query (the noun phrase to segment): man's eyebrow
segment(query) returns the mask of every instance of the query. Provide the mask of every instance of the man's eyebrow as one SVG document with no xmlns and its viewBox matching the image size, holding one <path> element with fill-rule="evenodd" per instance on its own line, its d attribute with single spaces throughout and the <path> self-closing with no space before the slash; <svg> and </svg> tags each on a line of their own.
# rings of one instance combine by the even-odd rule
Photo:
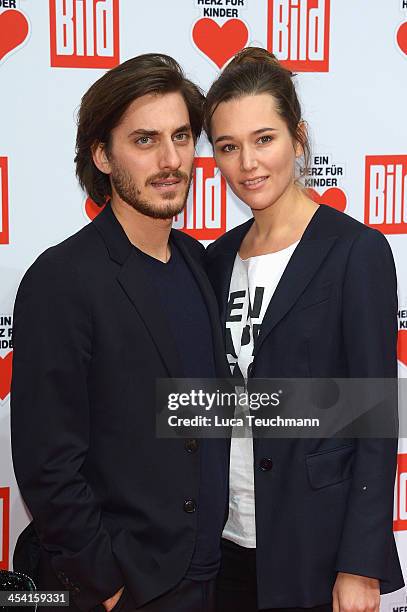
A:
<svg viewBox="0 0 407 612">
<path fill-rule="evenodd" d="M 144 128 L 141 128 L 134 130 L 127 136 L 130 138 L 136 135 L 149 136 L 154 136 L 159 134 L 159 131 L 155 130 L 151 130 Z"/>
<path fill-rule="evenodd" d="M 276 128 L 268 127 L 264 127 L 256 130 L 252 132 L 253 135 L 257 135 L 267 131 L 277 131 L 277 129 Z M 215 144 L 222 141 L 228 140 L 232 140 L 234 136 L 226 135 L 222 135 L 215 140 Z"/>
<path fill-rule="evenodd" d="M 135 130 L 134 130 L 127 136 L 130 138 L 134 136 L 156 136 L 160 134 L 160 131 L 156 130 L 153 130 L 145 128 L 140 128 Z M 173 135 L 174 134 L 182 132 L 187 132 L 187 131 L 191 132 L 191 128 L 190 124 L 185 124 L 183 125 L 178 127 L 173 131 Z"/>
<path fill-rule="evenodd" d="M 191 126 L 189 123 L 187 124 L 185 124 L 177 128 L 173 133 L 175 134 L 181 132 L 190 132 L 192 131 Z"/>
</svg>

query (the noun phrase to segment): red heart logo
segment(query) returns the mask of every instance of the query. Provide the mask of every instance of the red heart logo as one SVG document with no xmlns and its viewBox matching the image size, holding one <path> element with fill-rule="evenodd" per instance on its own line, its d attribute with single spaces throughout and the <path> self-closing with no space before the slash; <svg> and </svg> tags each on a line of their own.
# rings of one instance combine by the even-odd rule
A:
<svg viewBox="0 0 407 612">
<path fill-rule="evenodd" d="M 399 330 L 398 335 L 398 344 L 397 348 L 398 356 L 398 360 L 404 364 L 406 367 L 407 365 L 407 330 Z"/>
<path fill-rule="evenodd" d="M 228 20 L 221 26 L 211 19 L 207 18 L 202 18 L 195 23 L 192 34 L 195 45 L 220 68 L 238 51 L 244 48 L 248 40 L 248 30 L 245 24 L 241 20 L 237 19 Z"/>
<path fill-rule="evenodd" d="M 344 212 L 346 208 L 347 204 L 347 199 L 345 193 L 341 189 L 337 188 L 329 188 L 321 195 L 310 187 L 307 191 L 310 198 L 315 202 L 319 204 L 326 204 L 340 211 Z"/>
<path fill-rule="evenodd" d="M 0 355 L 0 399 L 4 400 L 10 392 L 12 373 L 12 356 L 13 352 L 11 351 L 3 359 Z"/>
<path fill-rule="evenodd" d="M 397 32 L 397 37 L 396 35 L 398 45 L 404 54 L 405 53 L 407 56 L 407 22 L 403 23 L 403 25 L 402 23 Z"/>
<path fill-rule="evenodd" d="M 22 44 L 28 36 L 29 30 L 29 24 L 27 19 L 24 14 L 17 10 L 5 10 L 0 16 L 0 61 L 14 49 Z"/>
<path fill-rule="evenodd" d="M 101 206 L 97 205 L 90 197 L 88 197 L 85 202 L 85 210 L 86 214 L 91 221 L 102 211 L 105 206 L 105 205 Z"/>
</svg>

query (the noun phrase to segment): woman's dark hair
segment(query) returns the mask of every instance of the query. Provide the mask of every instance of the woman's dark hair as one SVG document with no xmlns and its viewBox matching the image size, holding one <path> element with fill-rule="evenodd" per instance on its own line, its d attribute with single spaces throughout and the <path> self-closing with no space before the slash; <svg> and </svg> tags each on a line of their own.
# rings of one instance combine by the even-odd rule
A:
<svg viewBox="0 0 407 612">
<path fill-rule="evenodd" d="M 271 95 L 275 102 L 276 110 L 285 122 L 294 141 L 300 144 L 303 152 L 305 169 L 309 167 L 310 147 L 308 137 L 302 117 L 301 108 L 292 78 L 294 74 L 283 66 L 273 54 L 262 48 L 256 47 L 248 47 L 237 53 L 210 88 L 206 98 L 204 117 L 204 125 L 208 138 L 212 144 L 211 125 L 212 117 L 219 104 L 244 96 L 261 94 L 266 93 Z"/>
<path fill-rule="evenodd" d="M 82 99 L 78 115 L 78 122 L 76 142 L 76 174 L 81 186 L 98 205 L 102 206 L 111 195 L 111 187 L 109 176 L 100 171 L 93 162 L 92 150 L 98 144 L 103 142 L 108 152 L 111 142 L 111 132 L 120 122 L 127 109 L 134 100 L 147 94 L 162 94 L 178 92 L 183 96 L 188 109 L 191 128 L 194 140 L 198 139 L 202 129 L 204 96 L 199 88 L 186 78 L 179 64 L 169 56 L 157 53 L 140 55 L 125 62 L 107 72 L 91 86 Z"/>
</svg>

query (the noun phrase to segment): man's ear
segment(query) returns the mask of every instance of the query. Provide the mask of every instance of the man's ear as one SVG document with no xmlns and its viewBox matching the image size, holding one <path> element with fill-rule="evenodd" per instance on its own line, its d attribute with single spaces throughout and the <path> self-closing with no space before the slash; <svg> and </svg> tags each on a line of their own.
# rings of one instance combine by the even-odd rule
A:
<svg viewBox="0 0 407 612">
<path fill-rule="evenodd" d="M 111 168 L 109 160 L 106 151 L 106 147 L 105 143 L 98 142 L 93 145 L 91 150 L 92 152 L 92 157 L 95 164 L 98 169 L 102 172 L 106 174 L 111 174 Z"/>
</svg>

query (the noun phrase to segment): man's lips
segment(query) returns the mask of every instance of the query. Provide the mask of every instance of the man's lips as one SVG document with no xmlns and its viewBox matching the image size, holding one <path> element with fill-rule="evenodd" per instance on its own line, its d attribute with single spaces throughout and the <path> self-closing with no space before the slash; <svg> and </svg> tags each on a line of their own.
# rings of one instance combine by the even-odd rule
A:
<svg viewBox="0 0 407 612">
<path fill-rule="evenodd" d="M 267 176 L 259 176 L 253 178 L 247 179 L 243 181 L 241 181 L 241 185 L 242 185 L 247 189 L 251 190 L 255 190 L 261 188 L 265 183 L 269 177 Z"/>
<path fill-rule="evenodd" d="M 150 184 L 155 188 L 161 190 L 169 190 L 174 189 L 174 187 L 178 185 L 182 182 L 184 182 L 180 179 L 178 178 L 169 178 L 165 179 L 161 179 L 153 181 Z"/>
</svg>

